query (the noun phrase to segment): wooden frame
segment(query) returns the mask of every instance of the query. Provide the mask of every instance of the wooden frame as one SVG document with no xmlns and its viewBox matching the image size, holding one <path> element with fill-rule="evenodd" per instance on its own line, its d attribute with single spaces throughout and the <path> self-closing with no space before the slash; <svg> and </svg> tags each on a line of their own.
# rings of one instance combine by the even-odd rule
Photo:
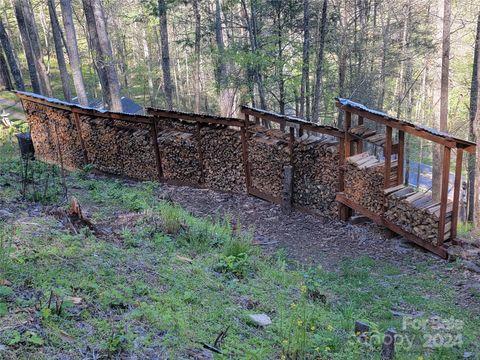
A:
<svg viewBox="0 0 480 360">
<path fill-rule="evenodd" d="M 381 215 L 376 214 L 347 199 L 343 193 L 344 185 L 339 187 L 339 192 L 337 196 L 337 201 L 345 206 L 361 213 L 374 221 L 387 227 L 397 233 L 442 257 L 448 256 L 444 246 L 446 226 L 450 169 L 451 149 L 456 149 L 456 161 L 450 239 L 454 245 L 456 241 L 456 229 L 458 222 L 459 197 L 461 184 L 461 174 L 463 151 L 474 152 L 476 145 L 471 142 L 457 138 L 448 134 L 437 132 L 403 121 L 390 117 L 374 111 L 370 111 L 359 104 L 347 102 L 342 99 L 337 99 L 336 107 L 345 111 L 344 131 L 345 135 L 344 142 L 345 156 L 355 155 L 351 150 L 351 137 L 349 133 L 351 122 L 352 114 L 356 114 L 363 125 L 363 119 L 368 119 L 386 126 L 386 140 L 384 150 L 385 159 L 384 176 L 384 188 L 392 187 L 391 178 L 391 157 L 394 146 L 392 142 L 392 129 L 398 129 L 396 185 L 404 184 L 405 133 L 440 144 L 443 148 L 440 211 L 436 246 L 404 230 L 397 225 L 387 220 Z M 341 208 L 340 215 L 341 219 L 346 219 L 345 209 Z M 363 147 L 357 147 L 358 151 Z"/>
</svg>

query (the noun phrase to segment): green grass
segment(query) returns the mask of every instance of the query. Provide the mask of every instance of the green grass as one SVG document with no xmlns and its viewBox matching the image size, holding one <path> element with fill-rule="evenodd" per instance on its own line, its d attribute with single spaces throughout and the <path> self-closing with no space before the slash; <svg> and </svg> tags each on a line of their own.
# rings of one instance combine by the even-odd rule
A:
<svg viewBox="0 0 480 360">
<path fill-rule="evenodd" d="M 407 274 L 395 265 L 365 257 L 345 258 L 334 272 L 291 262 L 283 251 L 267 256 L 251 244 L 253 232 L 234 230 L 243 227 L 228 217 L 196 218 L 183 209 L 158 197 L 160 185 L 150 182 L 134 184 L 112 179 L 102 179 L 83 171 L 68 176 L 69 190 L 87 210 L 93 221 L 105 230 L 100 236 L 85 228 L 74 234 L 60 224 L 57 218 L 42 211 L 29 213 L 28 209 L 38 206 L 34 198 L 22 198 L 19 172 L 21 168 L 14 146 L 4 141 L 0 163 L 0 202 L 16 215 L 8 224 L 0 223 L 0 278 L 12 282 L 9 286 L 0 286 L 0 344 L 5 346 L 0 356 L 7 359 L 47 359 L 63 357 L 81 358 L 81 354 L 95 354 L 104 358 L 150 358 L 157 354 L 167 358 L 188 358 L 192 351 L 201 351 L 203 343 L 213 344 L 219 333 L 228 330 L 221 348 L 224 355 L 214 355 L 218 359 L 378 359 L 381 350 L 382 334 L 393 326 L 405 341 L 397 346 L 397 359 L 446 359 L 461 358 L 464 351 L 480 352 L 478 341 L 480 322 L 478 314 L 455 304 L 455 293 L 448 276 L 439 277 L 430 263 L 413 264 L 417 268 Z M 421 314 L 420 321 L 436 316 L 451 322 L 455 319 L 463 322 L 462 328 L 452 333 L 462 335 L 462 345 L 430 349 L 424 346 L 429 334 L 436 334 L 427 328 L 419 331 L 410 322 L 404 331 L 401 318 L 392 315 L 392 310 Z M 356 319 L 371 325 L 370 341 L 361 344 L 352 331 Z M 251 323 L 248 314 L 267 313 L 274 323 L 262 330 Z M 51 168 L 36 164 L 39 183 Z M 51 196 L 43 202 L 48 205 L 59 206 L 60 197 Z M 52 189 L 57 189 L 61 180 L 56 176 L 52 181 Z M 81 298 L 80 304 L 74 304 L 73 298 Z"/>
</svg>

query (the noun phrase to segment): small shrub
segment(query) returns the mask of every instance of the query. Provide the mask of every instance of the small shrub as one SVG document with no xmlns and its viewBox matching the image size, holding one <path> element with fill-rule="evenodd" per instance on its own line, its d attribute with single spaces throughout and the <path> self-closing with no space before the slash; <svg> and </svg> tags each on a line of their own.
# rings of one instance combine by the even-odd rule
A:
<svg viewBox="0 0 480 360">
<path fill-rule="evenodd" d="M 246 274 L 248 270 L 249 264 L 249 256 L 245 253 L 240 253 L 237 255 L 231 255 L 227 256 L 225 255 L 221 255 L 217 267 L 216 266 L 217 271 L 225 273 L 230 273 L 242 279 Z"/>
</svg>

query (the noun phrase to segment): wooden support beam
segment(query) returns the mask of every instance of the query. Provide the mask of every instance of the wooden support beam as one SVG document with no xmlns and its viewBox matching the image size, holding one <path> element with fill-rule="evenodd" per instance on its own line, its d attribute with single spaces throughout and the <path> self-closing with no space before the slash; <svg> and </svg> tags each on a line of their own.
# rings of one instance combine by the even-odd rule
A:
<svg viewBox="0 0 480 360">
<path fill-rule="evenodd" d="M 74 118 L 75 125 L 77 129 L 78 138 L 81 145 L 82 150 L 85 163 L 85 165 L 89 164 L 88 153 L 86 149 L 86 146 L 83 137 L 82 132 L 80 119 L 78 113 L 73 112 L 72 114 Z"/>
<path fill-rule="evenodd" d="M 398 159 L 397 164 L 397 185 L 403 184 L 404 182 L 404 165 L 405 143 L 405 132 L 399 129 L 398 134 L 397 159 Z"/>
<path fill-rule="evenodd" d="M 347 111 L 345 112 L 344 129 L 344 136 L 345 136 L 344 140 L 345 144 L 344 143 L 345 158 L 347 158 L 351 156 L 352 155 L 351 150 L 351 143 L 352 139 L 349 133 L 349 131 L 351 127 L 351 120 L 352 116 L 351 112 Z"/>
<path fill-rule="evenodd" d="M 461 175 L 463 155 L 463 150 L 458 148 L 457 150 L 456 156 L 455 177 L 454 184 L 453 205 L 452 209 L 451 230 L 451 237 L 453 243 L 456 238 L 457 231 L 458 217 L 459 201 L 461 186 Z"/>
<path fill-rule="evenodd" d="M 450 170 L 450 161 L 451 149 L 445 146 L 444 149 L 442 168 L 441 188 L 440 209 L 439 220 L 438 237 L 438 246 L 442 246 L 444 242 L 445 232 L 446 217 L 448 197 L 448 190 Z"/>
<path fill-rule="evenodd" d="M 392 127 L 388 126 L 386 128 L 386 139 L 384 153 L 385 160 L 384 173 L 384 188 L 386 189 L 390 187 L 391 165 L 392 140 Z"/>
<path fill-rule="evenodd" d="M 289 150 L 290 160 L 290 164 L 293 168 L 294 158 L 294 152 L 295 134 L 295 129 L 294 127 L 290 127 L 289 132 Z"/>
<path fill-rule="evenodd" d="M 281 208 L 282 206 L 282 211 L 286 214 L 290 214 L 292 209 L 293 189 L 293 166 L 291 165 L 284 166 L 283 189 L 282 203 Z"/>
<path fill-rule="evenodd" d="M 364 148 L 364 144 L 363 140 L 358 140 L 357 143 L 357 153 L 362 153 Z M 358 116 L 358 124 L 359 126 L 364 124 L 364 118 L 362 116 Z"/>
</svg>

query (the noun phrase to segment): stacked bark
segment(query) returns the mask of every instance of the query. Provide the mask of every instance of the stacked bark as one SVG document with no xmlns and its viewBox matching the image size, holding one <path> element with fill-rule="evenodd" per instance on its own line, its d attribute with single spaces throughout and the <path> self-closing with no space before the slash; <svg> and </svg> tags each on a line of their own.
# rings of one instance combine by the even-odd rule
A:
<svg viewBox="0 0 480 360">
<path fill-rule="evenodd" d="M 203 126 L 200 131 L 201 139 L 201 148 L 203 160 L 203 165 L 204 183 L 207 187 L 224 191 L 241 192 L 246 191 L 246 186 L 240 131 L 235 129 L 224 126 Z"/>
<path fill-rule="evenodd" d="M 36 153 L 37 158 L 47 162 L 60 163 L 62 160 L 64 168 L 72 170 L 85 166 L 83 151 L 81 147 L 80 140 L 75 122 L 71 112 L 39 104 L 33 102 L 25 101 L 23 105 L 31 127 L 32 139 L 34 146 L 38 150 Z M 59 150 L 57 145 L 59 142 L 61 145 Z"/>
<path fill-rule="evenodd" d="M 198 139 L 193 133 L 171 130 L 164 130 L 159 133 L 158 141 L 163 172 L 164 177 L 169 180 L 175 180 L 192 184 L 200 184 L 202 176 L 202 169 L 201 165 Z"/>
<path fill-rule="evenodd" d="M 248 152 L 249 150 L 249 162 L 251 177 L 251 184 L 254 189 L 278 199 L 282 198 L 283 180 L 284 166 L 290 164 L 290 157 L 288 145 L 288 135 L 276 129 L 269 130 L 259 125 L 249 128 Z"/>
<path fill-rule="evenodd" d="M 338 142 L 335 138 L 327 137 L 322 137 L 306 134 L 296 140 L 294 148 L 294 184 L 293 201 L 295 205 L 310 209 L 321 215 L 333 217 L 337 212 L 337 205 L 335 198 L 338 185 L 339 166 Z"/>
<path fill-rule="evenodd" d="M 350 200 L 377 214 L 382 214 L 384 207 L 383 195 L 384 185 L 384 162 L 377 159 L 376 157 L 365 152 L 346 159 L 344 178 L 344 194 Z M 392 177 L 396 177 L 396 164 L 392 162 Z"/>
<path fill-rule="evenodd" d="M 433 244 L 438 246 L 438 231 L 440 211 L 440 203 L 432 199 L 431 193 L 415 192 L 411 187 L 400 185 L 385 190 L 387 210 L 385 212 L 385 218 L 390 221 L 416 236 Z M 448 201 L 447 208 L 447 215 L 445 229 L 445 240 L 450 237 L 451 225 L 452 203 Z"/>
</svg>

